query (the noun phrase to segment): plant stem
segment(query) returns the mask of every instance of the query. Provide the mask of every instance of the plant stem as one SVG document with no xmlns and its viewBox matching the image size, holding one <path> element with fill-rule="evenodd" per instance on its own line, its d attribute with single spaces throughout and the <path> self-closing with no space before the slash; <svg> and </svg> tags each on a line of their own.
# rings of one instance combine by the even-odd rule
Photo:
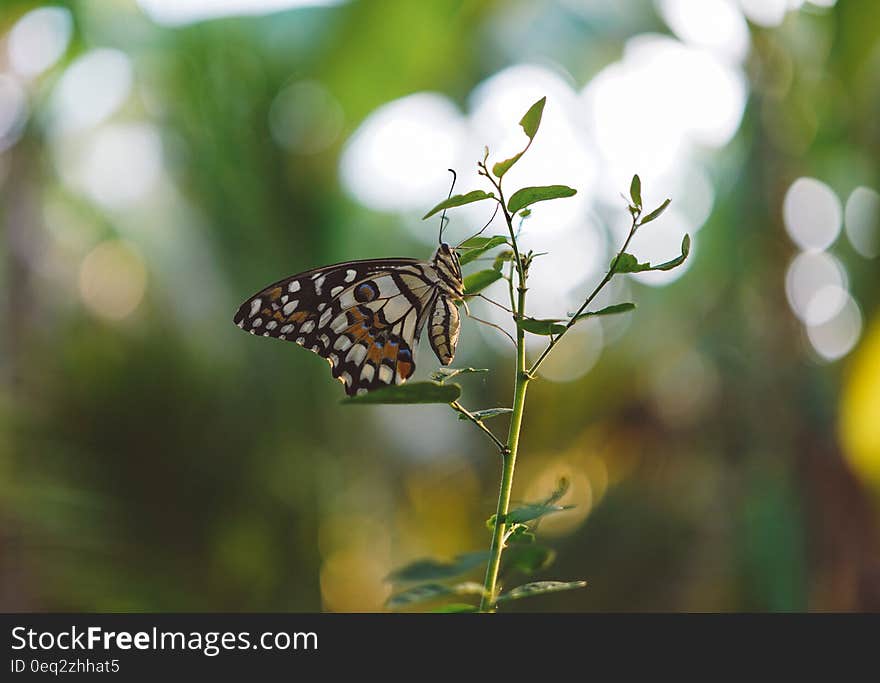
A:
<svg viewBox="0 0 880 683">
<path fill-rule="evenodd" d="M 508 514 L 526 394 L 530 374 L 526 373 L 525 332 L 517 323 L 516 330 L 516 343 L 517 351 L 514 395 L 506 448 L 502 452 L 502 473 L 489 558 L 480 606 L 480 612 L 494 612 L 497 598 L 497 583 L 507 526 L 505 519 Z M 511 215 L 507 209 L 501 185 L 501 180 L 495 181 L 483 165 L 483 170 L 498 192 L 498 202 L 502 209 L 509 232 L 518 279 L 518 297 L 513 309 L 513 316 L 516 323 L 525 315 L 526 281 L 526 267 L 520 255 Z M 512 295 L 512 275 L 511 271 L 510 286 Z"/>
<path fill-rule="evenodd" d="M 529 377 L 525 371 L 525 353 L 524 330 L 517 326 L 517 353 L 515 387 L 511 418 L 506 447 L 502 454 L 502 473 L 489 559 L 485 578 L 483 595 L 480 605 L 480 612 L 495 612 L 497 582 L 507 525 L 505 521 L 509 507 L 516 459 Z M 521 281 L 519 291 L 517 311 L 524 311 L 526 290 Z"/>
</svg>

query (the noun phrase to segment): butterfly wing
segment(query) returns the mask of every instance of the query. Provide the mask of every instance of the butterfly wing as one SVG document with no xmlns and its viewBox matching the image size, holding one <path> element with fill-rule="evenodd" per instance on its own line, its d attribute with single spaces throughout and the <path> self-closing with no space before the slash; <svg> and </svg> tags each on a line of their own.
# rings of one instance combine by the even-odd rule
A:
<svg viewBox="0 0 880 683">
<path fill-rule="evenodd" d="M 385 259 L 349 262 L 298 274 L 275 283 L 257 293 L 241 305 L 234 318 L 236 325 L 253 334 L 293 341 L 327 359 L 331 366 L 333 376 L 344 383 L 347 394 L 354 395 L 408 379 L 415 370 L 415 349 L 422 329 L 437 295 L 436 279 L 431 264 L 413 259 Z"/>
</svg>

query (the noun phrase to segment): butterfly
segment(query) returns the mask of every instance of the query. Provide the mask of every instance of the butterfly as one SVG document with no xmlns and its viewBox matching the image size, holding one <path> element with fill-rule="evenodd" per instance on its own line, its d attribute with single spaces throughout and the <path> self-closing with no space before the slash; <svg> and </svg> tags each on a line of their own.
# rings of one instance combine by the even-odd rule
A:
<svg viewBox="0 0 880 683">
<path fill-rule="evenodd" d="M 404 383 L 415 372 L 415 352 L 422 332 L 427 324 L 430 344 L 441 364 L 448 365 L 454 358 L 460 330 L 460 319 L 456 302 L 463 301 L 464 287 L 458 255 L 448 244 L 442 242 L 430 261 L 407 258 L 393 258 L 350 261 L 308 271 L 283 279 L 261 290 L 242 303 L 234 317 L 234 324 L 251 334 L 291 341 L 316 353 L 328 361 L 334 378 L 342 382 L 348 395 L 359 395 L 384 386 Z"/>
</svg>

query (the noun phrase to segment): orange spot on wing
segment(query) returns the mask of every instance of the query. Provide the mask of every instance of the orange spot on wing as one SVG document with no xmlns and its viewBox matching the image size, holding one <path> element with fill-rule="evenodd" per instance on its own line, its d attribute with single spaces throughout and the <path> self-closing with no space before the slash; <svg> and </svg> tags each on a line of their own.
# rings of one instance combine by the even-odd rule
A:
<svg viewBox="0 0 880 683">
<path fill-rule="evenodd" d="M 409 362 L 398 359 L 397 366 L 397 372 L 400 377 L 404 379 L 408 379 L 414 371 L 414 364 Z"/>
<path fill-rule="evenodd" d="M 267 295 L 271 301 L 275 301 L 281 297 L 283 291 L 281 287 L 276 287 L 270 291 Z"/>
<path fill-rule="evenodd" d="M 287 317 L 287 321 L 293 323 L 297 323 L 302 322 L 309 317 L 309 313 L 306 311 L 298 311 L 293 313 Z"/>
</svg>

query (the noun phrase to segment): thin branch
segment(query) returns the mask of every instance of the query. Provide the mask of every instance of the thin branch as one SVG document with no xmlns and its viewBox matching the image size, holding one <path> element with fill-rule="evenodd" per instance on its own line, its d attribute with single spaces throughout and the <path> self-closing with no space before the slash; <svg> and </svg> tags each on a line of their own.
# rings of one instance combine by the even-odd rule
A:
<svg viewBox="0 0 880 683">
<path fill-rule="evenodd" d="M 499 308 L 500 308 L 508 313 L 513 313 L 512 310 L 493 300 L 480 293 L 479 292 L 476 296 L 483 299 Z"/>
<path fill-rule="evenodd" d="M 504 454 L 507 450 L 507 446 L 495 436 L 493 432 L 479 419 L 462 406 L 457 400 L 449 404 L 452 409 L 462 415 L 474 424 L 491 439 L 498 449 L 500 453 Z"/>
<path fill-rule="evenodd" d="M 516 348 L 516 341 L 508 332 L 498 325 L 475 316 L 471 313 L 465 299 L 461 299 L 464 306 L 467 317 L 491 327 L 492 327 L 506 335 Z"/>
<path fill-rule="evenodd" d="M 588 307 L 599 293 L 608 283 L 614 275 L 619 261 L 629 245 L 639 226 L 640 211 L 633 214 L 630 231 L 623 245 L 616 255 L 604 277 L 576 312 L 569 319 L 564 330 L 552 339 L 532 365 L 528 371 L 529 375 L 533 375 L 549 353 L 569 329 L 576 323 L 578 318 Z"/>
</svg>

